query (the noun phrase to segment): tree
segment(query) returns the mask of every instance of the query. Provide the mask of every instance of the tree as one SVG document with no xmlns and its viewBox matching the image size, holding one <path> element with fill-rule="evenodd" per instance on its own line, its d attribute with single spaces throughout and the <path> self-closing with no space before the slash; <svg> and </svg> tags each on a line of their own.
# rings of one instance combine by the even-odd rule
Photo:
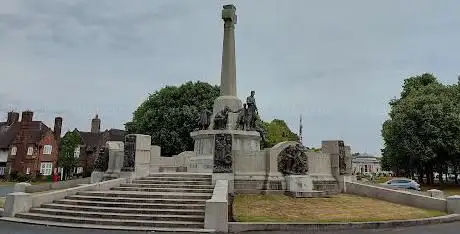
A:
<svg viewBox="0 0 460 234">
<path fill-rule="evenodd" d="M 460 132 L 460 112 L 458 106 L 458 101 L 459 94 L 457 85 L 447 86 L 439 83 L 433 75 L 427 73 L 422 75 L 409 78 L 404 81 L 403 90 L 401 94 L 401 98 L 392 100 L 390 103 L 391 110 L 389 114 L 390 119 L 384 122 L 382 128 L 382 134 L 384 141 L 384 149 L 382 149 L 382 167 L 386 170 L 392 170 L 397 174 L 403 174 L 407 176 L 412 176 L 416 172 L 419 176 L 420 181 L 425 173 L 428 182 L 432 182 L 432 175 L 434 170 L 441 172 L 447 171 L 446 163 L 455 162 L 459 154 L 459 143 L 457 137 Z"/>
<path fill-rule="evenodd" d="M 275 119 L 270 122 L 264 122 L 264 127 L 267 134 L 267 137 L 265 145 L 266 148 L 271 147 L 280 142 L 287 141 L 299 141 L 299 136 L 291 131 L 285 122 L 285 121 L 277 119 Z"/>
<path fill-rule="evenodd" d="M 196 120 L 203 108 L 212 109 L 214 101 L 220 94 L 219 86 L 214 86 L 207 83 L 198 81 L 199 82 L 188 82 L 179 86 L 167 86 L 152 94 L 134 111 L 132 120 L 125 124 L 128 133 L 133 133 L 144 134 L 152 136 L 152 143 L 162 147 L 162 154 L 166 156 L 172 156 L 184 151 L 193 150 L 194 145 L 190 133 L 196 128 Z M 276 119 L 270 122 L 263 122 L 264 129 L 267 134 L 268 142 L 266 146 L 270 147 L 279 142 L 287 140 L 298 140 L 298 136 L 290 130 L 284 121 Z"/>
<path fill-rule="evenodd" d="M 199 82 L 188 82 L 180 86 L 167 86 L 150 95 L 147 100 L 142 103 L 133 114 L 133 118 L 131 122 L 126 123 L 126 129 L 128 133 L 133 133 L 144 134 L 152 136 L 152 144 L 161 145 L 163 155 L 172 156 L 184 151 L 193 150 L 193 140 L 189 135 L 194 129 L 196 125 L 196 119 L 203 107 L 212 110 L 213 103 L 220 93 L 219 87 L 211 85 L 207 83 L 198 81 Z"/>
<path fill-rule="evenodd" d="M 62 167 L 64 171 L 64 178 L 71 174 L 78 161 L 77 160 L 74 156 L 75 149 L 80 145 L 81 145 L 81 139 L 77 132 L 68 131 L 62 138 L 60 142 L 60 148 L 58 162 L 59 167 Z"/>
</svg>

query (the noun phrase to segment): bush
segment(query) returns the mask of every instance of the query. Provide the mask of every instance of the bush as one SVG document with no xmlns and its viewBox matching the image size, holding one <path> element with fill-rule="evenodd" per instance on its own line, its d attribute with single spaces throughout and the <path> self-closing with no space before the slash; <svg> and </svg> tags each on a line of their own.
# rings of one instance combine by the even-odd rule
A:
<svg viewBox="0 0 460 234">
<path fill-rule="evenodd" d="M 23 173 L 18 173 L 16 177 L 16 180 L 14 181 L 19 182 L 27 182 L 31 181 L 31 176 L 29 175 L 21 174 Z"/>
</svg>

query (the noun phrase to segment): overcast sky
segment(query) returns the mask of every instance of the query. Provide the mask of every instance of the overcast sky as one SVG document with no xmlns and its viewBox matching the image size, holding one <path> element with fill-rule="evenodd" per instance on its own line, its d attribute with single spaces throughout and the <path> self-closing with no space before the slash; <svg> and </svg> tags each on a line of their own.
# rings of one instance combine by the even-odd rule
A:
<svg viewBox="0 0 460 234">
<path fill-rule="evenodd" d="M 148 94 L 168 84 L 175 85 L 191 80 L 203 80 L 217 85 L 220 81 L 220 72 L 223 25 L 220 15 L 223 3 L 236 3 L 238 18 L 236 29 L 238 95 L 243 100 L 254 89 L 262 118 L 266 120 L 277 118 L 286 120 L 294 132 L 298 132 L 299 114 L 303 114 L 304 130 L 304 143 L 309 146 L 319 146 L 322 139 L 343 139 L 356 152 L 380 153 L 382 142 L 380 134 L 381 124 L 387 117 L 388 101 L 400 92 L 403 79 L 424 72 L 432 72 L 444 82 L 456 82 L 460 64 L 460 1 L 400 0 L 373 1 L 363 0 L 310 1 L 306 0 L 197 1 L 179 0 L 0 0 L 0 115 L 5 116 L 7 111 L 13 109 L 21 111 L 27 108 L 35 111 L 35 119 L 41 119 L 51 127 L 54 117 L 60 114 L 64 119 L 64 130 L 76 128 L 89 131 L 91 119 L 97 112 L 102 119 L 102 128 L 124 128 L 123 124 L 132 117 L 132 113 Z"/>
</svg>

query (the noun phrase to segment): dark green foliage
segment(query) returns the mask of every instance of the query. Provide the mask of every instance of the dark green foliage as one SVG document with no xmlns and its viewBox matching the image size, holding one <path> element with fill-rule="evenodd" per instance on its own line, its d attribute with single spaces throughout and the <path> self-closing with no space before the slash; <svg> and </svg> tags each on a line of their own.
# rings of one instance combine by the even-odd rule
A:
<svg viewBox="0 0 460 234">
<path fill-rule="evenodd" d="M 80 144 L 81 146 L 81 140 L 80 135 L 76 132 L 69 131 L 61 138 L 60 145 L 60 150 L 59 154 L 58 165 L 64 169 L 64 174 L 68 175 L 72 172 L 74 167 L 76 166 L 78 158 L 75 158 L 74 155 L 75 150 Z"/>
<path fill-rule="evenodd" d="M 460 144 L 460 129 L 459 88 L 457 84 L 451 85 L 446 85 L 442 84 L 432 75 L 427 73 L 422 75 L 409 78 L 404 81 L 403 88 L 400 99 L 395 99 L 390 102 L 391 109 L 389 115 L 390 118 L 383 123 L 382 131 L 385 147 L 382 151 L 382 167 L 386 170 L 391 170 L 400 175 L 411 176 L 415 173 L 419 175 L 428 174 L 429 178 L 434 170 L 442 173 L 447 172 L 447 167 L 449 166 L 457 171 L 459 166 Z"/>
<path fill-rule="evenodd" d="M 162 155 L 171 156 L 187 150 L 193 150 L 193 141 L 189 134 L 196 128 L 196 120 L 202 108 L 202 106 L 212 110 L 213 103 L 220 93 L 219 87 L 210 85 L 210 84 L 198 81 L 199 82 L 188 82 L 178 87 L 174 86 L 167 86 L 149 96 L 147 100 L 143 102 L 133 114 L 133 118 L 131 122 L 126 123 L 126 130 L 130 133 L 146 134 L 152 136 L 152 144 L 160 145 L 162 148 Z"/>
</svg>

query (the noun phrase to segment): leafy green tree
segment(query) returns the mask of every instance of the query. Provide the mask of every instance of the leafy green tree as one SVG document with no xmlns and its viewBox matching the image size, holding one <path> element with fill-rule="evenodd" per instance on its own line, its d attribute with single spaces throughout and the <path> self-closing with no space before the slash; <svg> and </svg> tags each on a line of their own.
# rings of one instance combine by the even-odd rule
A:
<svg viewBox="0 0 460 234">
<path fill-rule="evenodd" d="M 265 147 L 271 147 L 280 142 L 287 141 L 297 141 L 299 140 L 299 136 L 291 131 L 284 120 L 275 119 L 270 122 L 264 122 L 264 126 L 267 136 L 266 135 L 266 140 Z"/>
<path fill-rule="evenodd" d="M 69 131 L 61 138 L 60 145 L 60 150 L 59 154 L 58 163 L 59 167 L 62 167 L 64 171 L 64 178 L 70 175 L 77 163 L 78 158 L 75 158 L 74 155 L 75 150 L 80 144 L 81 146 L 81 139 L 79 135 L 75 132 L 71 131 Z"/>
<path fill-rule="evenodd" d="M 193 149 L 193 140 L 190 136 L 190 132 L 194 130 L 196 126 L 196 120 L 203 106 L 212 111 L 213 102 L 220 94 L 219 87 L 211 85 L 207 83 L 198 81 L 199 82 L 188 82 L 179 86 L 168 86 L 150 95 L 147 100 L 142 103 L 133 114 L 133 118 L 131 122 L 126 123 L 126 130 L 130 133 L 146 134 L 152 136 L 152 143 L 162 147 L 162 154 L 170 156 L 177 154 L 181 152 Z"/>
<path fill-rule="evenodd" d="M 382 129 L 382 134 L 384 141 L 385 147 L 382 151 L 383 156 L 382 161 L 382 165 L 385 170 L 392 170 L 396 173 L 411 176 L 416 172 L 419 176 L 419 180 L 425 174 L 429 182 L 433 182 L 432 177 L 433 171 L 443 172 L 447 170 L 447 163 L 453 165 L 459 154 L 459 143 L 457 137 L 460 132 L 460 112 L 458 106 L 458 101 L 459 94 L 457 85 L 447 86 L 439 83 L 433 75 L 429 74 L 422 74 L 405 80 L 401 97 L 390 102 L 391 110 L 389 114 L 390 119 L 384 122 Z"/>
</svg>

